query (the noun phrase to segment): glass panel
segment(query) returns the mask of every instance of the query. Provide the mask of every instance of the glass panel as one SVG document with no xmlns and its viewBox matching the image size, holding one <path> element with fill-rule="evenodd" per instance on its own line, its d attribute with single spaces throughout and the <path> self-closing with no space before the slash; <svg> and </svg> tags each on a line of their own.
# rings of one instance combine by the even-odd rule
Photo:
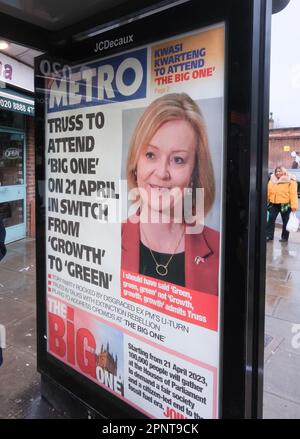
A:
<svg viewBox="0 0 300 439">
<path fill-rule="evenodd" d="M 23 148 L 24 136 L 20 134 L 0 132 L 0 186 L 6 186 L 22 184 L 24 183 L 23 168 Z"/>
<path fill-rule="evenodd" d="M 24 129 L 25 127 L 25 117 L 23 114 L 11 111 L 5 111 L 1 110 L 0 113 L 0 125 L 20 129 Z"/>
<path fill-rule="evenodd" d="M 0 216 L 2 219 L 5 226 L 5 227 L 9 227 L 24 223 L 24 200 L 16 200 L 14 201 L 0 203 Z"/>
</svg>

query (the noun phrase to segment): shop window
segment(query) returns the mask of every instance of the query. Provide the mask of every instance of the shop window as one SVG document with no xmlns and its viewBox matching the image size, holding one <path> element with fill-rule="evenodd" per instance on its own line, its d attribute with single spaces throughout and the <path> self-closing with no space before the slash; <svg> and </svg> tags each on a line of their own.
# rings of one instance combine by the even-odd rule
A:
<svg viewBox="0 0 300 439">
<path fill-rule="evenodd" d="M 19 129 L 25 129 L 25 116 L 22 114 L 17 112 L 0 110 L 0 126 L 4 126 Z"/>
<path fill-rule="evenodd" d="M 1 203 L 0 204 L 0 216 L 2 219 L 5 226 L 5 227 L 9 227 L 24 223 L 24 200 L 14 200 L 16 201 L 12 201 Z"/>
<path fill-rule="evenodd" d="M 7 186 L 24 184 L 23 157 L 23 146 L 24 140 L 23 135 L 18 133 L 14 133 L 0 132 L 0 186 Z"/>
</svg>

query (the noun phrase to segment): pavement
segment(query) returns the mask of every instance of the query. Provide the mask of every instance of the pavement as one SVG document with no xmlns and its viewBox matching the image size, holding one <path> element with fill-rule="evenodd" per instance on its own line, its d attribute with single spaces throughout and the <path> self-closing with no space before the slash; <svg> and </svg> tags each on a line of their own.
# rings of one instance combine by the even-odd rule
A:
<svg viewBox="0 0 300 439">
<path fill-rule="evenodd" d="M 6 327 L 6 342 L 7 348 L 3 350 L 4 361 L 0 369 L 0 419 L 18 419 L 31 418 L 54 419 L 61 418 L 66 416 L 55 411 L 40 395 L 40 376 L 37 371 L 36 360 L 36 311 L 35 268 L 35 239 L 25 239 L 8 245 L 8 251 L 0 266 L 0 323 Z"/>
<path fill-rule="evenodd" d="M 25 239 L 8 245 L 7 255 L 0 265 L 0 324 L 5 325 L 7 334 L 7 347 L 4 351 L 4 362 L 0 369 L 0 419 L 49 419 L 68 418 L 67 414 L 56 411 L 40 395 L 40 376 L 36 369 L 36 333 L 35 260 L 35 239 Z M 274 241 L 267 244 L 266 316 L 265 340 L 264 403 L 264 418 L 293 418 L 300 419 L 300 382 L 299 378 L 300 362 L 300 232 L 291 235 L 288 243 L 279 243 L 280 229 L 276 228 Z"/>
<path fill-rule="evenodd" d="M 281 228 L 276 228 L 274 241 L 267 243 L 266 301 L 265 338 L 264 398 L 264 418 L 295 419 L 300 419 L 300 382 L 299 378 L 300 362 L 300 232 L 290 234 L 289 243 L 280 243 Z"/>
</svg>

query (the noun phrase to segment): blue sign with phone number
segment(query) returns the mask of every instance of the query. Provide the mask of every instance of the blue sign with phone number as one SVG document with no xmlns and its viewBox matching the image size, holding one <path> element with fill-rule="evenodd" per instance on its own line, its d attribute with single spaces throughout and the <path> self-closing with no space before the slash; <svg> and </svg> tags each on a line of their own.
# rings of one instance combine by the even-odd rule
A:
<svg viewBox="0 0 300 439">
<path fill-rule="evenodd" d="M 34 114 L 34 106 L 17 100 L 12 100 L 14 99 L 0 97 L 0 109 L 1 109 L 9 111 L 17 112 L 33 116 Z"/>
</svg>

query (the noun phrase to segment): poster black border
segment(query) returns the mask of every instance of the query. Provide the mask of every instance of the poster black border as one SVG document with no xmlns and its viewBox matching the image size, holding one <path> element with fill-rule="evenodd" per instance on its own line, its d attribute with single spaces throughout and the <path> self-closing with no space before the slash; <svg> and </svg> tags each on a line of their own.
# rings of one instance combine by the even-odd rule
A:
<svg viewBox="0 0 300 439">
<path fill-rule="evenodd" d="M 170 37 L 223 22 L 225 23 L 227 35 L 225 97 L 225 156 L 223 210 L 224 219 L 223 242 L 223 256 L 224 266 L 221 274 L 223 287 L 221 314 L 221 342 L 220 418 L 256 418 L 262 416 L 262 390 L 263 366 L 265 251 L 264 229 L 265 207 L 264 196 L 267 171 L 267 128 L 269 52 L 271 0 L 213 0 L 207 2 L 191 1 L 101 34 L 101 39 L 115 39 L 129 33 L 135 35 L 134 42 L 123 49 L 128 50 Z M 70 43 L 37 59 L 35 66 L 36 108 L 36 186 L 37 206 L 36 210 L 37 244 L 37 326 L 38 333 L 37 352 L 39 372 L 57 382 L 87 405 L 106 418 L 144 418 L 145 416 L 47 353 L 45 335 L 46 329 L 45 216 L 41 183 L 45 182 L 44 129 L 44 79 L 39 70 L 40 61 L 44 59 L 70 64 L 102 57 L 94 54 L 93 49 L 97 36 L 79 43 Z M 103 52 L 104 57 L 121 52 L 120 47 Z"/>
</svg>

